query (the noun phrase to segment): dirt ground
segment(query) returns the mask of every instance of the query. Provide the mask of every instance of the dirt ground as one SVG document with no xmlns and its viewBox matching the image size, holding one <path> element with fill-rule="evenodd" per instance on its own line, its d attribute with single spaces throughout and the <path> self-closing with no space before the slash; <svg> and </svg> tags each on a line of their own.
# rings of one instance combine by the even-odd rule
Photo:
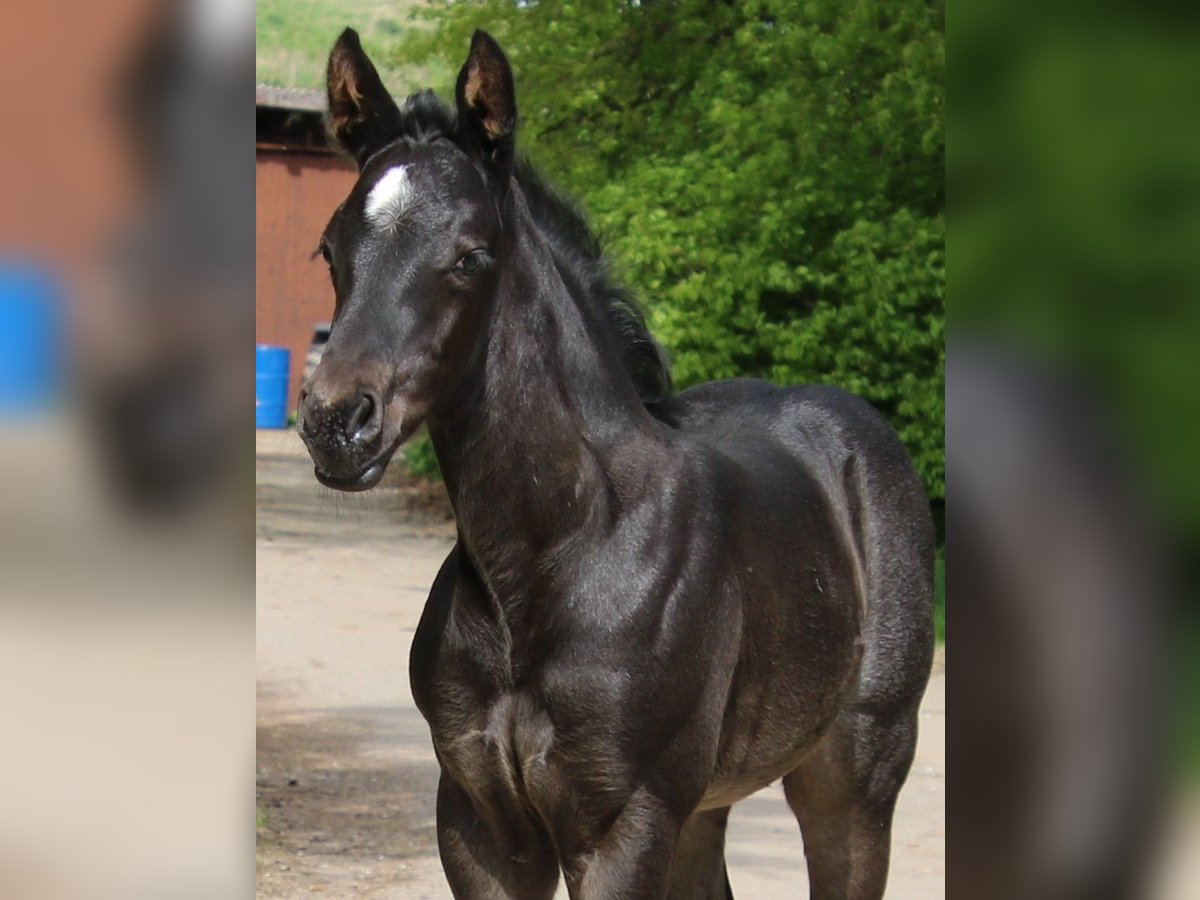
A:
<svg viewBox="0 0 1200 900">
<path fill-rule="evenodd" d="M 452 543 L 453 527 L 438 490 L 403 483 L 390 473 L 385 484 L 365 495 L 342 495 L 322 488 L 314 481 L 306 453 L 293 432 L 258 432 L 256 441 L 257 675 L 257 897 L 449 898 L 433 835 L 437 769 L 427 729 L 412 701 L 407 680 L 408 648 L 434 574 Z M 945 666 L 940 654 L 921 714 L 921 735 L 914 768 L 897 807 L 889 898 L 931 898 L 945 893 Z M 802 846 L 797 827 L 776 784 L 733 808 L 726 852 L 736 896 L 759 899 L 806 896 Z"/>
</svg>

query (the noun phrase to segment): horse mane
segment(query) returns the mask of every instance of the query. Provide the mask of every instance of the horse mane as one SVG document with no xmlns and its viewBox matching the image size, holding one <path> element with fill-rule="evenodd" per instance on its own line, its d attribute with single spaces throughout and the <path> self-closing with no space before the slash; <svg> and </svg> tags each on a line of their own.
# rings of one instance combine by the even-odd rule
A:
<svg viewBox="0 0 1200 900">
<path fill-rule="evenodd" d="M 548 244 L 561 276 L 573 296 L 596 312 L 618 344 L 623 362 L 644 405 L 653 410 L 671 397 L 673 386 L 666 355 L 646 326 L 644 315 L 632 292 L 615 281 L 598 237 L 589 225 L 579 207 L 554 188 L 527 159 L 518 159 L 514 173 L 535 222 Z"/>
<path fill-rule="evenodd" d="M 551 186 L 527 159 L 518 159 L 514 172 L 535 223 L 550 248 L 561 277 L 575 300 L 588 307 L 619 347 L 621 358 L 643 404 L 654 414 L 666 420 L 673 387 L 667 356 L 646 327 L 644 315 L 632 293 L 615 281 L 600 242 L 579 207 Z M 401 137 L 424 142 L 455 135 L 455 113 L 431 91 L 421 91 L 410 96 L 401 109 Z"/>
</svg>

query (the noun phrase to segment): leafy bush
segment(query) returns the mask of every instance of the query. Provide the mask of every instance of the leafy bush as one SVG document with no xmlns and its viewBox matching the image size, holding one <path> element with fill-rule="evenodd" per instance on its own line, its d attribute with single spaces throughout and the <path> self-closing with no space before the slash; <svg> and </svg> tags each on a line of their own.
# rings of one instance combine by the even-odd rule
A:
<svg viewBox="0 0 1200 900">
<path fill-rule="evenodd" d="M 415 475 L 437 481 L 441 480 L 440 467 L 431 441 L 427 432 L 422 430 L 419 434 L 409 441 L 404 448 L 405 461 L 410 471 Z"/>
</svg>

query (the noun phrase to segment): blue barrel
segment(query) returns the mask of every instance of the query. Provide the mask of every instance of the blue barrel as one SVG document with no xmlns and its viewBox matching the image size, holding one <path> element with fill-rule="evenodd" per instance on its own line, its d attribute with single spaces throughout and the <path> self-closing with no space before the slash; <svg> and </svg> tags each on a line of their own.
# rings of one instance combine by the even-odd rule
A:
<svg viewBox="0 0 1200 900">
<path fill-rule="evenodd" d="M 256 347 L 256 429 L 279 429 L 287 427 L 288 412 L 287 407 L 290 355 L 288 348 L 259 344 Z"/>
<path fill-rule="evenodd" d="M 0 262 L 0 416 L 24 415 L 48 410 L 55 405 L 60 392 L 63 336 L 61 298 L 56 280 L 43 268 L 25 263 Z"/>
</svg>

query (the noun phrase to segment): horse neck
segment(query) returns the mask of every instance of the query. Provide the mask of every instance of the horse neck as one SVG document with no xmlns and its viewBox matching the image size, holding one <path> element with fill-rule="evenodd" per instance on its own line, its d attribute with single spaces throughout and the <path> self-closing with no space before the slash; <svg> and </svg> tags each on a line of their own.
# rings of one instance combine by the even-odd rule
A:
<svg viewBox="0 0 1200 900">
<path fill-rule="evenodd" d="M 514 193 L 513 238 L 502 269 L 485 346 L 457 394 L 451 411 L 430 421 L 430 431 L 467 551 L 492 593 L 517 599 L 555 571 L 557 562 L 590 531 L 608 528 L 630 486 L 661 440 L 660 432 L 640 402 L 616 347 L 598 335 L 596 315 L 570 295 L 517 189 Z"/>
</svg>

